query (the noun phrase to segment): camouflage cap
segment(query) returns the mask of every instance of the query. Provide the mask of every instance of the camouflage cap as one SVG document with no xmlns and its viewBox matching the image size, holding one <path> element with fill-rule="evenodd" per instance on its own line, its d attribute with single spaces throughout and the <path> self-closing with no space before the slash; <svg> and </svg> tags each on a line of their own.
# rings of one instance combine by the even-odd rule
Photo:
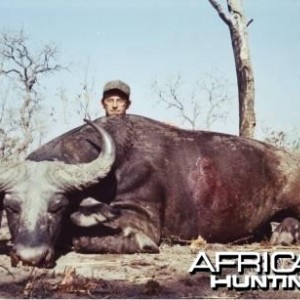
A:
<svg viewBox="0 0 300 300">
<path fill-rule="evenodd" d="M 120 80 L 113 80 L 115 81 L 110 81 L 105 84 L 103 90 L 103 94 L 111 90 L 113 90 L 115 89 L 120 91 L 125 94 L 128 98 L 129 100 L 130 93 L 130 89 L 129 85 L 128 85 L 124 82 Z"/>
</svg>

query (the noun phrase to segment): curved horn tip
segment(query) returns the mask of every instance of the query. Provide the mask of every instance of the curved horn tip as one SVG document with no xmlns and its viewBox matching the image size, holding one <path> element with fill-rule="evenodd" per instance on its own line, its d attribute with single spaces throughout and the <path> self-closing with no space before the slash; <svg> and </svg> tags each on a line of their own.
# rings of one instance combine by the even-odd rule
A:
<svg viewBox="0 0 300 300">
<path fill-rule="evenodd" d="M 83 118 L 84 122 L 90 125 L 94 124 L 93 123 L 90 119 L 84 118 L 84 120 Z"/>
<path fill-rule="evenodd" d="M 84 121 L 89 125 L 99 132 L 100 129 L 99 128 L 97 124 L 94 123 L 96 122 L 91 121 L 93 120 L 87 119 L 85 117 Z"/>
</svg>

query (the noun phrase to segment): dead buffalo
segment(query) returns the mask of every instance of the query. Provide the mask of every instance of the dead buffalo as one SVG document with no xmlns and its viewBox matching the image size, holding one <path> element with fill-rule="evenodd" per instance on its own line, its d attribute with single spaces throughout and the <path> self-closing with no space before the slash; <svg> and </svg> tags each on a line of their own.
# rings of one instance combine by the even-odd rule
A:
<svg viewBox="0 0 300 300">
<path fill-rule="evenodd" d="M 10 166 L 2 166 L 0 173 L 0 187 L 13 243 L 11 260 L 39 266 L 51 266 L 54 260 L 55 248 L 72 237 L 75 250 L 82 252 L 113 253 L 158 252 L 162 237 L 176 236 L 186 240 L 200 235 L 208 241 L 226 243 L 250 236 L 258 236 L 264 233 L 269 222 L 276 217 L 291 216 L 300 218 L 300 159 L 289 153 L 258 141 L 215 132 L 182 130 L 141 116 L 127 115 L 115 117 L 95 119 L 95 124 L 103 127 L 96 130 L 87 124 L 68 132 L 49 142 L 31 154 L 26 161 Z"/>
</svg>

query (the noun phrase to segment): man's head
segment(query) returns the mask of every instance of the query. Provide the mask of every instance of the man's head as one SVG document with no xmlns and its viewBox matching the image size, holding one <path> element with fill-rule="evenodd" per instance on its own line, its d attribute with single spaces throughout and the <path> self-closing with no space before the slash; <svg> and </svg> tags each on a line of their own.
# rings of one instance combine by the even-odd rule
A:
<svg viewBox="0 0 300 300">
<path fill-rule="evenodd" d="M 119 80 L 114 80 L 116 81 L 110 81 L 105 84 L 103 90 L 103 96 L 101 100 L 101 101 L 106 113 L 106 116 L 120 115 L 125 114 L 131 103 L 130 98 L 130 87 L 125 83 Z"/>
</svg>

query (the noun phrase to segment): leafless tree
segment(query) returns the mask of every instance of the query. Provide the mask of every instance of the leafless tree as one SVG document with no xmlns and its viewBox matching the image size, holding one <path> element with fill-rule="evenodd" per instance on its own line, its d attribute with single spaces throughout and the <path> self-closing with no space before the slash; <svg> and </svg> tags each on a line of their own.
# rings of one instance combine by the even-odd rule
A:
<svg viewBox="0 0 300 300">
<path fill-rule="evenodd" d="M 92 119 L 96 117 L 99 113 L 100 109 L 96 111 L 92 111 L 92 102 L 95 101 L 96 96 L 95 93 L 95 83 L 94 78 L 90 79 L 89 74 L 88 65 L 85 69 L 85 71 L 84 78 L 80 86 L 80 90 L 75 99 L 76 102 L 78 107 L 77 113 L 82 119 L 86 118 L 88 119 Z"/>
<path fill-rule="evenodd" d="M 225 12 L 217 0 L 208 0 L 216 10 L 221 18 L 229 28 L 235 60 L 239 97 L 239 135 L 252 138 L 255 130 L 256 122 L 254 107 L 255 97 L 255 89 L 254 76 L 250 56 L 250 51 L 249 51 L 247 27 L 252 23 L 253 19 L 247 22 L 243 10 L 240 0 L 227 0 L 227 5 L 228 13 Z"/>
<path fill-rule="evenodd" d="M 159 86 L 157 81 L 153 83 L 153 87 L 155 92 L 159 95 L 159 101 L 160 101 L 166 104 L 168 109 L 170 108 L 174 109 L 178 111 L 180 116 L 184 122 L 187 122 L 192 129 L 196 129 L 197 125 L 197 120 L 200 114 L 200 108 L 198 103 L 194 101 L 195 96 L 193 93 L 191 96 L 191 112 L 187 112 L 187 106 L 185 102 L 181 97 L 179 91 L 181 87 L 181 76 L 177 76 L 176 81 L 166 83 L 164 87 Z"/>
<path fill-rule="evenodd" d="M 156 82 L 153 83 L 153 89 L 159 98 L 159 102 L 166 104 L 167 108 L 170 109 L 176 110 L 183 123 L 187 124 L 188 127 L 194 130 L 199 128 L 204 129 L 211 129 L 213 125 L 216 121 L 225 121 L 228 114 L 227 108 L 231 97 L 228 88 L 229 85 L 226 80 L 219 79 L 215 74 L 206 75 L 206 78 L 197 82 L 191 90 L 187 92 L 186 90 L 181 76 L 177 76 L 174 81 L 170 81 L 161 86 Z"/>
<path fill-rule="evenodd" d="M 95 82 L 94 77 L 91 75 L 88 64 L 84 69 L 84 73 L 83 78 L 78 86 L 78 88 L 75 95 L 71 95 L 67 92 L 65 88 L 59 88 L 59 97 L 62 103 L 63 111 L 62 111 L 64 123 L 68 123 L 70 119 L 70 115 L 72 115 L 72 119 L 78 119 L 78 122 L 82 122 L 83 119 L 93 119 L 99 116 L 100 111 L 99 102 L 98 97 L 99 99 L 98 91 L 95 90 Z"/>
<path fill-rule="evenodd" d="M 277 147 L 283 149 L 295 151 L 300 149 L 300 139 L 298 136 L 298 130 L 292 130 L 286 131 L 288 130 L 275 130 L 269 127 L 263 126 L 261 126 L 262 132 L 264 135 L 264 141 Z"/>
<path fill-rule="evenodd" d="M 41 99 L 35 87 L 39 84 L 40 78 L 48 74 L 61 70 L 63 67 L 56 63 L 56 57 L 57 49 L 51 45 L 46 45 L 37 53 L 30 49 L 28 45 L 28 40 L 23 31 L 15 33 L 1 33 L 0 38 L 0 54 L 1 58 L 0 75 L 4 76 L 7 79 L 13 80 L 20 94 L 18 112 L 18 118 L 14 118 L 17 122 L 17 130 L 22 131 L 22 139 L 20 139 L 15 149 L 15 156 L 25 155 L 29 145 L 33 142 L 34 136 L 34 115 L 39 107 Z"/>
</svg>

